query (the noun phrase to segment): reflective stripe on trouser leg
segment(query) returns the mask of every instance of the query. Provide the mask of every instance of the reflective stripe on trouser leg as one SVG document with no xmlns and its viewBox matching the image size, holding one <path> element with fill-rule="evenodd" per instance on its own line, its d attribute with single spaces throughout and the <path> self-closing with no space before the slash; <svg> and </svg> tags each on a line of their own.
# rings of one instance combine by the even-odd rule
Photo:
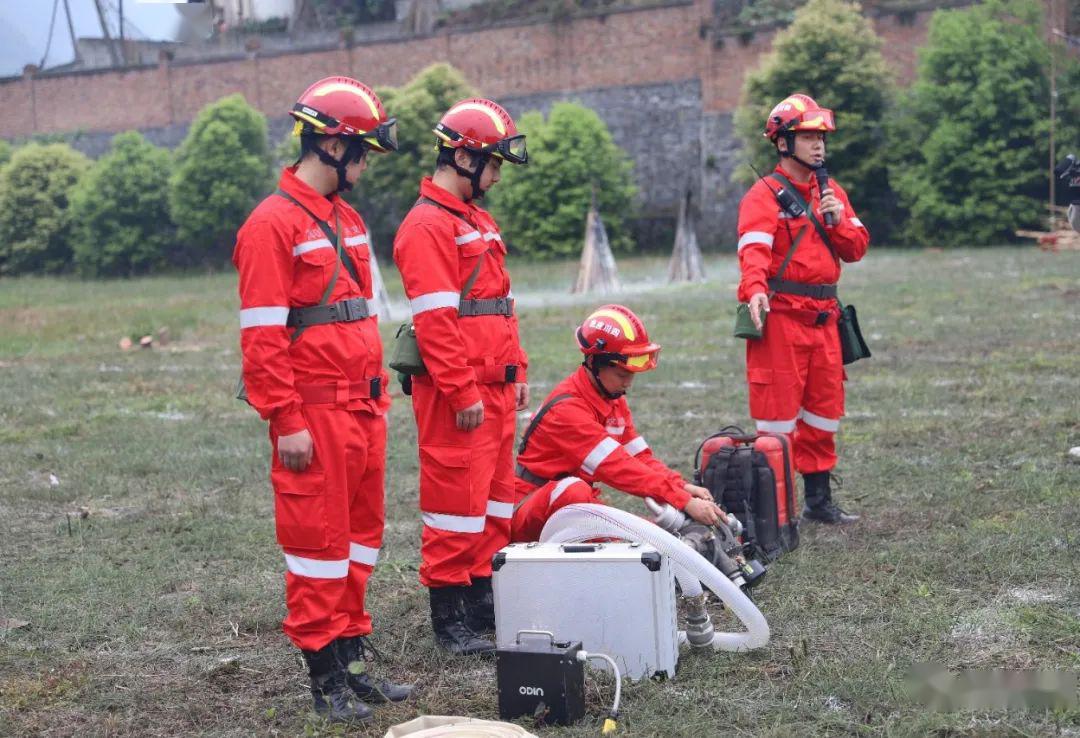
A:
<svg viewBox="0 0 1080 738">
<path fill-rule="evenodd" d="M 550 482 L 538 488 L 533 488 L 522 480 L 518 480 L 518 498 L 529 496 L 515 512 L 512 527 L 512 542 L 530 542 L 539 540 L 540 534 L 548 519 L 558 510 L 570 504 L 598 502 L 598 492 L 591 485 L 576 477 L 568 477 Z"/>
<path fill-rule="evenodd" d="M 486 510 L 486 522 L 483 538 L 469 574 L 474 577 L 491 577 L 491 560 L 496 552 L 510 542 L 511 522 L 514 512 L 514 449 L 516 429 L 515 391 L 513 384 L 491 384 L 480 386 L 485 406 L 485 416 L 491 411 L 492 431 L 479 439 L 484 448 L 475 447 L 476 452 L 490 457 L 492 463 L 483 469 L 486 475 L 490 469 L 490 477 L 477 477 L 477 483 L 488 489 L 488 500 Z"/>
<path fill-rule="evenodd" d="M 348 614 L 351 621 L 343 636 L 367 635 L 372 632 L 372 618 L 365 606 L 366 586 L 376 563 L 381 547 L 385 516 L 384 509 L 384 490 L 387 417 L 355 412 L 350 413 L 354 426 L 348 449 L 347 465 L 350 499 L 348 514 L 350 531 L 348 588 L 341 607 Z"/>
<path fill-rule="evenodd" d="M 349 583 L 349 560 L 348 499 L 345 451 L 351 428 L 347 412 L 306 407 L 302 411 L 317 450 L 309 467 L 302 472 L 293 472 L 281 466 L 276 454 L 276 439 L 271 432 L 272 454 L 271 482 L 274 488 L 276 534 L 284 552 L 286 602 L 287 612 L 282 629 L 298 648 L 309 650 L 318 650 L 341 635 L 349 625 L 349 615 L 341 608 Z"/>
<path fill-rule="evenodd" d="M 795 467 L 802 474 L 832 470 L 837 463 L 836 446 L 836 433 L 839 427 L 839 419 L 844 415 L 844 372 L 838 334 L 830 325 L 830 330 L 819 330 L 814 333 L 814 349 L 810 357 L 807 378 L 801 403 L 801 409 L 793 444 Z"/>
<path fill-rule="evenodd" d="M 417 377 L 413 383 L 413 409 L 417 424 L 420 458 L 420 506 L 422 523 L 420 581 L 426 587 L 466 586 L 472 581 L 470 575 L 487 521 L 488 490 L 477 485 L 474 478 L 484 476 L 482 468 L 485 464 L 493 467 L 494 459 L 486 459 L 474 452 L 474 447 L 493 427 L 487 420 L 488 411 L 485 406 L 485 422 L 478 428 L 468 432 L 456 429 L 456 416 L 445 395 L 437 391 L 429 377 Z"/>
</svg>

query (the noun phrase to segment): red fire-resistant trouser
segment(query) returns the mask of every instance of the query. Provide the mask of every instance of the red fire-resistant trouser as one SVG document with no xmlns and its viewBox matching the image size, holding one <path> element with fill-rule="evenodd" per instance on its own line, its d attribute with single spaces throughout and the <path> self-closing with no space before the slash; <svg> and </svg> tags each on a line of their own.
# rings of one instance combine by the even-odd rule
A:
<svg viewBox="0 0 1080 738">
<path fill-rule="evenodd" d="M 302 650 L 318 650 L 337 638 L 369 634 L 372 630 L 371 616 L 364 609 L 365 590 L 381 546 L 384 518 L 384 482 L 386 434 L 386 417 L 340 409 L 331 405 L 303 405 L 302 412 L 315 447 L 311 464 L 300 473 L 283 468 L 277 453 L 277 437 L 271 432 L 273 448 L 271 480 L 274 489 L 277 538 L 286 556 L 286 597 L 287 615 L 283 624 L 286 635 Z"/>
<path fill-rule="evenodd" d="M 513 451 L 516 427 L 515 393 L 513 383 L 477 384 L 484 407 L 484 423 L 470 432 L 456 428 L 456 415 L 445 395 L 436 389 L 430 377 L 422 376 L 413 379 L 413 408 L 417 423 L 420 460 L 420 506 L 423 524 L 421 550 L 420 581 L 426 587 L 469 585 L 474 577 L 490 577 L 492 556 L 509 541 L 514 496 Z"/>
<path fill-rule="evenodd" d="M 599 490 L 577 477 L 567 477 L 535 487 L 521 479 L 517 479 L 517 496 L 518 500 L 511 526 L 511 542 L 538 542 L 542 530 L 548 519 L 558 510 L 568 505 L 580 503 L 602 504 Z"/>
<path fill-rule="evenodd" d="M 830 470 L 836 465 L 835 437 L 844 408 L 844 372 L 837 328 L 835 310 L 823 325 L 810 325 L 807 314 L 799 311 L 789 313 L 777 304 L 768 315 L 762 339 L 747 341 L 747 372 L 750 413 L 760 431 L 793 433 L 794 460 L 797 471 L 804 474 Z"/>
</svg>

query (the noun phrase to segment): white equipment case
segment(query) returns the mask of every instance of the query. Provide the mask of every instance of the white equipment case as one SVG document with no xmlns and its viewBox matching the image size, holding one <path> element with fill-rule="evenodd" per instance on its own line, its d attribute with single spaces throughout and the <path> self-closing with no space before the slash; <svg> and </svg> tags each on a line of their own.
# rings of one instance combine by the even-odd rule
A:
<svg viewBox="0 0 1080 738">
<path fill-rule="evenodd" d="M 605 653 L 615 659 L 623 675 L 631 679 L 653 676 L 674 677 L 678 658 L 677 616 L 673 569 L 668 558 L 646 543 L 543 543 L 511 544 L 499 551 L 493 559 L 493 583 L 498 648 L 510 647 L 522 629 L 553 632 L 556 641 L 581 641 L 585 651 Z M 607 668 L 604 661 L 593 661 L 590 665 Z"/>
</svg>

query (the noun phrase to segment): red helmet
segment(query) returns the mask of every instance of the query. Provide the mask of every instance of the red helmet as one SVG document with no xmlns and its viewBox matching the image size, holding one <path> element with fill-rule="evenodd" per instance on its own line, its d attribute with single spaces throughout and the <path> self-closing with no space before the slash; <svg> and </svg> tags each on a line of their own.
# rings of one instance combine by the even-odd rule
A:
<svg viewBox="0 0 1080 738">
<path fill-rule="evenodd" d="M 593 356 L 607 363 L 632 372 L 643 372 L 653 370 L 657 365 L 661 346 L 651 342 L 643 323 L 632 311 L 622 305 L 610 304 L 599 308 L 589 315 L 575 332 L 581 351 L 586 357 Z"/>
<path fill-rule="evenodd" d="M 836 130 L 833 111 L 820 107 L 812 97 L 797 92 L 783 100 L 772 109 L 766 121 L 764 136 L 772 141 L 779 135 L 786 132 L 809 131 L 831 132 Z"/>
<path fill-rule="evenodd" d="M 302 94 L 290 113 L 297 120 L 296 129 L 297 133 L 307 130 L 319 134 L 359 137 L 378 152 L 396 151 L 397 147 L 396 119 L 388 116 L 381 101 L 371 88 L 356 80 L 342 76 L 325 78 L 313 84 Z"/>
<path fill-rule="evenodd" d="M 489 153 L 515 164 L 523 164 L 528 161 L 524 135 L 519 133 L 513 120 L 504 108 L 490 100 L 479 98 L 471 98 L 457 103 L 444 114 L 433 130 L 440 140 L 440 146 L 451 148 L 466 148 L 483 153 Z"/>
</svg>

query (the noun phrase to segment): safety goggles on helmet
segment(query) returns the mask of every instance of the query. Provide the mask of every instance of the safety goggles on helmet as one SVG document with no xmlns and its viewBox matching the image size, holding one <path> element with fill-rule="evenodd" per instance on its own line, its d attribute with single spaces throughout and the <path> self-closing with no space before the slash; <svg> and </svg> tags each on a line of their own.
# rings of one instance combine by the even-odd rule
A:
<svg viewBox="0 0 1080 738">
<path fill-rule="evenodd" d="M 499 141 L 494 145 L 495 153 L 505 160 L 513 164 L 523 164 L 527 162 L 528 158 L 526 147 L 526 138 L 524 134 L 506 138 Z"/>
<path fill-rule="evenodd" d="M 643 372 L 655 369 L 659 362 L 660 350 L 658 347 L 656 350 L 636 356 L 628 356 L 622 361 L 616 363 L 629 371 L 636 372 Z"/>
<path fill-rule="evenodd" d="M 799 132 L 830 132 L 836 130 L 833 110 L 818 108 L 804 112 L 791 118 L 779 126 L 776 132 L 778 134 L 786 131 Z"/>
</svg>

